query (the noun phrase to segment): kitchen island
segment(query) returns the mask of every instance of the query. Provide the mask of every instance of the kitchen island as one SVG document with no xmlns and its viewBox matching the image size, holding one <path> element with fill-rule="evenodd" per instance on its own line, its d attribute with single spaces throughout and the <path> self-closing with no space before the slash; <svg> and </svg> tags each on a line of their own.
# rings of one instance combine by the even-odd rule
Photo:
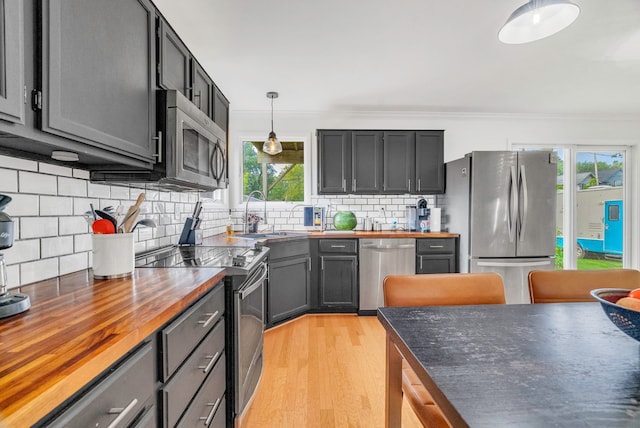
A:
<svg viewBox="0 0 640 428">
<path fill-rule="evenodd" d="M 213 268 L 194 269 L 137 269 L 130 278 L 94 281 L 91 270 L 85 270 L 20 288 L 20 292 L 30 295 L 32 307 L 26 312 L 0 321 L 0 426 L 9 428 L 31 426 L 69 399 L 138 345 L 211 290 L 224 278 L 224 270 Z"/>
</svg>

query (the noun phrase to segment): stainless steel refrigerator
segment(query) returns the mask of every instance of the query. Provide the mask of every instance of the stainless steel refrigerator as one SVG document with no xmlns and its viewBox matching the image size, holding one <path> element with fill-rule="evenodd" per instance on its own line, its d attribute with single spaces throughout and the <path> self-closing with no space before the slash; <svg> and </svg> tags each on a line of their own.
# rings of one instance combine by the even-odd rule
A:
<svg viewBox="0 0 640 428">
<path fill-rule="evenodd" d="M 446 164 L 446 190 L 442 203 L 448 230 L 460 234 L 460 272 L 498 272 L 503 277 L 507 303 L 529 303 L 528 274 L 531 270 L 554 270 L 556 223 L 555 217 L 556 197 L 557 156 L 554 152 L 544 151 L 477 151 Z"/>
</svg>

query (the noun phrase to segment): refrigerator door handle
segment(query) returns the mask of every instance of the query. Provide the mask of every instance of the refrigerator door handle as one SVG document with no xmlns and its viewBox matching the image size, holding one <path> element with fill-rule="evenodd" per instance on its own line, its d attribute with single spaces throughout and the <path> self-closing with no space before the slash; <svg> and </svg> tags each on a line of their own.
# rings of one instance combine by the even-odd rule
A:
<svg viewBox="0 0 640 428">
<path fill-rule="evenodd" d="M 509 242 L 513 244 L 515 237 L 517 224 L 516 223 L 517 216 L 518 198 L 518 190 L 516 187 L 517 179 L 516 174 L 516 170 L 515 166 L 511 166 L 511 170 L 509 188 L 508 220 L 509 238 Z"/>
<path fill-rule="evenodd" d="M 521 242 L 525 240 L 525 234 L 527 222 L 528 210 L 528 189 L 526 175 L 525 166 L 521 164 L 520 169 L 520 187 L 522 188 L 523 208 L 523 212 L 521 213 L 520 222 L 519 239 Z"/>
</svg>

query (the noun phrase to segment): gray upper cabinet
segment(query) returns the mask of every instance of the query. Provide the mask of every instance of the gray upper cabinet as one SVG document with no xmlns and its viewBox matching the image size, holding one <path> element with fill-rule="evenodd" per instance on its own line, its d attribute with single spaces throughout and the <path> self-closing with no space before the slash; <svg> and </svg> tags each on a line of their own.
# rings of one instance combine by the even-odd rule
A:
<svg viewBox="0 0 640 428">
<path fill-rule="evenodd" d="M 229 121 L 229 102 L 218 87 L 216 85 L 214 88 L 213 103 L 213 118 L 215 123 L 228 135 Z"/>
<path fill-rule="evenodd" d="M 436 194 L 444 192 L 444 131 L 380 130 L 318 130 L 318 194 Z"/>
<path fill-rule="evenodd" d="M 24 20 L 22 0 L 0 0 L 0 21 L 3 31 L 0 31 L 0 119 L 16 123 L 24 124 L 26 87 L 24 81 L 24 38 L 23 31 Z"/>
<path fill-rule="evenodd" d="M 209 117 L 213 118 L 213 107 L 212 100 L 214 84 L 204 70 L 195 59 L 191 58 L 191 84 L 192 82 L 191 91 L 191 101 L 201 110 L 206 113 Z"/>
<path fill-rule="evenodd" d="M 366 194 L 377 193 L 381 190 L 381 182 L 383 165 L 382 156 L 382 140 L 380 132 L 374 131 L 353 131 L 351 136 L 352 156 L 352 189 L 353 193 L 362 193 Z"/>
<path fill-rule="evenodd" d="M 384 164 L 383 175 L 383 193 L 410 193 L 412 187 L 411 183 L 414 172 L 414 161 L 415 133 L 410 131 L 385 131 L 383 139 L 383 160 Z"/>
<path fill-rule="evenodd" d="M 90 1 L 83 0 L 51 1 L 45 0 L 42 4 L 42 103 L 41 127 L 42 131 L 153 163 L 156 143 L 153 139 L 155 127 L 156 50 L 155 35 L 155 9 L 148 0 Z"/>
<path fill-rule="evenodd" d="M 415 179 L 413 184 L 415 193 L 438 194 L 444 193 L 445 188 L 444 173 L 444 146 L 443 142 L 444 136 L 444 131 L 417 131 L 415 138 Z"/>
<path fill-rule="evenodd" d="M 177 35 L 165 21 L 159 20 L 158 24 L 159 42 L 159 75 L 158 82 L 159 86 L 165 89 L 174 89 L 180 92 L 188 98 L 191 96 L 188 90 L 190 87 L 190 52 Z"/>
<path fill-rule="evenodd" d="M 351 131 L 344 131 L 318 130 L 318 160 L 319 164 L 318 173 L 318 190 L 320 194 L 351 193 Z"/>
</svg>

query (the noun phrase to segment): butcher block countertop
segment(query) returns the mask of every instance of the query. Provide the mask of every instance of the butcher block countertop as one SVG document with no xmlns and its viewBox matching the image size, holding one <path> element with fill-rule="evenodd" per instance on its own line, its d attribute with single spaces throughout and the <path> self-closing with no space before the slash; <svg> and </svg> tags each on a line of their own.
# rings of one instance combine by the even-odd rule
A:
<svg viewBox="0 0 640 428">
<path fill-rule="evenodd" d="M 185 269 L 162 269 L 147 268 L 135 270 L 133 276 L 125 279 L 94 280 L 90 269 L 22 287 L 19 291 L 30 296 L 31 308 L 24 313 L 0 320 L 0 427 L 7 428 L 31 426 L 49 413 L 136 346 L 209 291 L 216 283 L 224 278 L 224 270 L 213 268 Z"/>
</svg>

